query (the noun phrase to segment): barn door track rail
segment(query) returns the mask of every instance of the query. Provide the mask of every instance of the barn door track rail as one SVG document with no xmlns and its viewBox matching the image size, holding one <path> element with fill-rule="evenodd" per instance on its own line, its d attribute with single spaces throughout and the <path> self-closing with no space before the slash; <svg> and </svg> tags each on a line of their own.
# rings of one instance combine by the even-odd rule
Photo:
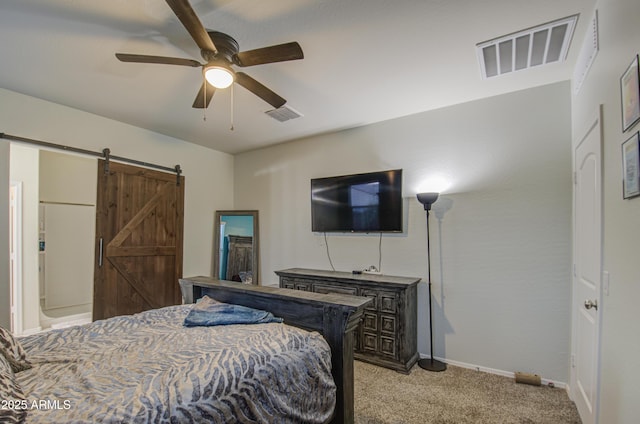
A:
<svg viewBox="0 0 640 424">
<path fill-rule="evenodd" d="M 180 186 L 180 178 L 182 170 L 179 164 L 175 165 L 173 168 L 119 156 L 111 155 L 110 149 L 106 148 L 99 152 L 68 146 L 37 140 L 16 136 L 4 133 L 0 133 L 0 138 L 18 142 L 24 143 L 81 154 L 96 157 L 103 158 L 105 161 L 105 173 L 109 173 L 109 164 L 111 160 L 142 166 L 176 174 L 177 178 L 177 185 Z"/>
</svg>

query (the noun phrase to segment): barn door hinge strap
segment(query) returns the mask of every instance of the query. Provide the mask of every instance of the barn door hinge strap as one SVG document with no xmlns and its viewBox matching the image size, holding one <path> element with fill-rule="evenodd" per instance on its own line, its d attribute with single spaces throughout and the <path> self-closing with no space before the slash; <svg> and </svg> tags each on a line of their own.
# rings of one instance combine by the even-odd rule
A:
<svg viewBox="0 0 640 424">
<path fill-rule="evenodd" d="M 107 174 L 109 173 L 109 169 L 110 153 L 110 149 L 108 148 L 104 148 L 102 152 L 105 160 L 104 167 L 104 173 Z"/>
<path fill-rule="evenodd" d="M 177 186 L 180 186 L 180 178 L 182 171 L 182 170 L 179 164 L 177 164 L 174 169 L 175 169 L 177 180 Z"/>
</svg>

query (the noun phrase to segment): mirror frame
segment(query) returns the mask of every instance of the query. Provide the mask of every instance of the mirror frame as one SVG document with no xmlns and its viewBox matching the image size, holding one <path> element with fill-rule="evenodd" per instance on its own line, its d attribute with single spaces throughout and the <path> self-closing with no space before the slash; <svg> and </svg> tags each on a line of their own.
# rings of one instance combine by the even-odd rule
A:
<svg viewBox="0 0 640 424">
<path fill-rule="evenodd" d="M 213 274 L 214 278 L 219 279 L 220 265 L 220 241 L 221 237 L 220 230 L 220 224 L 222 216 L 253 216 L 252 263 L 252 285 L 260 285 L 260 281 L 259 277 L 260 273 L 259 252 L 259 217 L 258 210 L 218 210 L 215 212 L 214 231 L 213 262 Z"/>
</svg>

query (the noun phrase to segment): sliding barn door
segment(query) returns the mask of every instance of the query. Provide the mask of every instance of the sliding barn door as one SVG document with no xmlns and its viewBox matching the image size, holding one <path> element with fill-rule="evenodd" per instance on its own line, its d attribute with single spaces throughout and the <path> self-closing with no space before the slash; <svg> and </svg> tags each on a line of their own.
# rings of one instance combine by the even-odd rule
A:
<svg viewBox="0 0 640 424">
<path fill-rule="evenodd" d="M 182 303 L 178 280 L 182 276 L 184 176 L 178 185 L 176 175 L 112 162 L 109 163 L 109 170 L 105 174 L 105 160 L 99 160 L 96 218 L 96 260 L 93 318 L 97 320 Z"/>
</svg>

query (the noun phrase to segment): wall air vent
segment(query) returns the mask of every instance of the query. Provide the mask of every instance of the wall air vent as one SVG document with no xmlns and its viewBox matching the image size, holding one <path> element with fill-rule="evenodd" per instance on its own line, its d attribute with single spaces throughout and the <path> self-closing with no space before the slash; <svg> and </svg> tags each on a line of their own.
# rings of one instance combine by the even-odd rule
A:
<svg viewBox="0 0 640 424">
<path fill-rule="evenodd" d="M 577 21 L 579 15 L 575 15 L 541 25 L 477 44 L 477 52 L 483 79 L 490 78 L 513 72 L 557 62 L 561 62 L 565 60 Z"/>
<path fill-rule="evenodd" d="M 269 116 L 281 122 L 284 122 L 289 120 L 298 118 L 303 116 L 302 114 L 287 106 L 285 105 L 278 108 L 264 112 Z"/>
</svg>

